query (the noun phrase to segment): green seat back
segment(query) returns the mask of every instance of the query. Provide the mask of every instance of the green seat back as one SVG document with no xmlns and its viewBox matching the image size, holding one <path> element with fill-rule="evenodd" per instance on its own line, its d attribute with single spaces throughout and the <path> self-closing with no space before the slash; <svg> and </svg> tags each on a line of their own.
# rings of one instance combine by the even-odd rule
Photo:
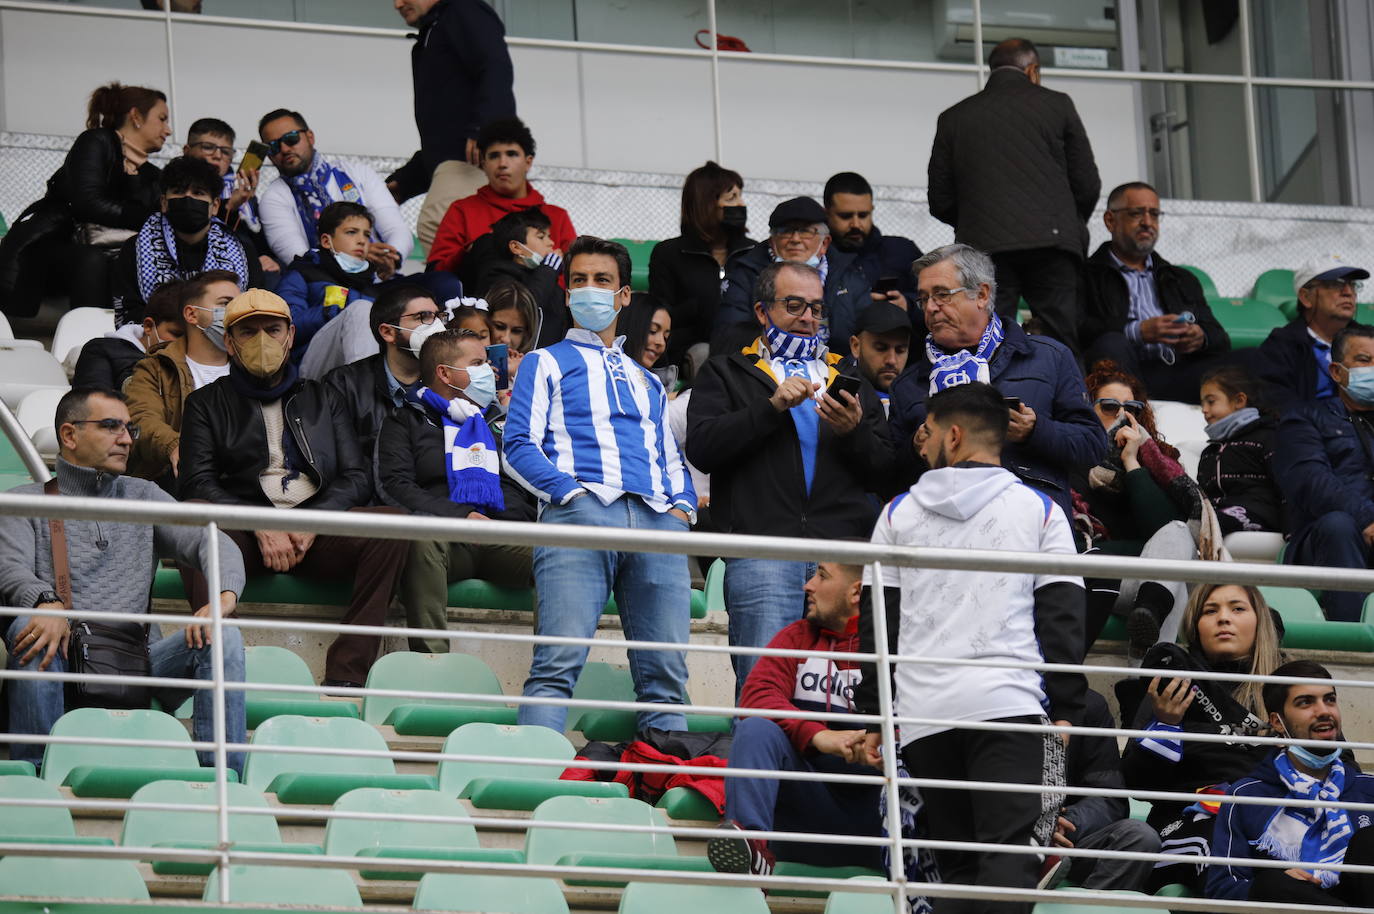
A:
<svg viewBox="0 0 1374 914">
<path fill-rule="evenodd" d="M 153 847 L 176 844 L 218 844 L 217 786 L 213 783 L 170 781 L 155 781 L 143 786 L 132 796 L 132 802 L 170 804 L 187 807 L 185 811 L 146 809 L 131 809 L 125 814 L 120 840 L 120 845 Z M 231 842 L 273 845 L 282 843 L 277 821 L 273 816 L 231 812 L 229 819 L 229 833 Z M 227 794 L 230 806 L 267 808 L 268 804 L 262 794 L 242 784 L 229 782 Z"/>
<path fill-rule="evenodd" d="M 149 901 L 150 895 L 136 864 L 130 860 L 68 857 L 8 856 L 0 860 L 0 896 L 40 897 L 51 896 L 66 899 L 89 899 L 107 901 Z"/>
<path fill-rule="evenodd" d="M 479 844 L 475 828 L 471 823 L 454 822 L 450 823 L 399 821 L 376 819 L 330 818 L 325 830 L 324 853 L 331 856 L 356 856 L 365 848 L 399 847 L 434 848 L 477 848 Z M 468 814 L 464 806 L 453 797 L 437 791 L 423 790 L 386 790 L 374 788 L 359 788 L 344 794 L 333 806 L 335 812 L 363 812 L 393 815 L 433 815 L 466 818 Z"/>
<path fill-rule="evenodd" d="M 725 612 L 726 608 L 724 593 L 724 575 L 726 564 L 723 559 L 716 559 L 708 568 L 705 580 L 705 595 L 708 612 L 715 611 Z"/>
<path fill-rule="evenodd" d="M 1258 587 L 1269 606 L 1277 611 L 1284 621 L 1285 625 L 1291 622 L 1325 622 L 1325 616 L 1317 600 L 1310 591 L 1304 589 L 1269 586 Z"/>
<path fill-rule="evenodd" d="M 235 864 L 230 867 L 230 902 L 284 905 L 306 905 L 314 907 L 361 907 L 361 898 L 352 876 L 346 870 L 288 866 Z M 206 883 L 203 900 L 213 902 L 219 902 L 219 873 L 218 869 L 212 871 Z"/>
<path fill-rule="evenodd" d="M 1283 314 L 1273 305 L 1249 299 L 1233 299 L 1209 298 L 1208 302 L 1215 316 L 1230 337 L 1233 348 L 1251 348 L 1259 346 L 1273 330 L 1288 323 Z"/>
<path fill-rule="evenodd" d="M 620 701 L 636 701 L 637 697 L 629 670 L 615 668 L 608 663 L 593 661 L 584 664 L 573 692 L 573 699 Z M 569 711 L 567 729 L 572 730 L 579 729 L 581 719 L 585 714 L 594 713 L 601 709 L 574 706 Z"/>
<path fill-rule="evenodd" d="M 34 766 L 31 762 L 20 760 L 0 760 L 0 775 L 23 775 L 31 777 L 35 776 L 36 770 Z"/>
<path fill-rule="evenodd" d="M 1205 297 L 1217 297 L 1219 293 L 1215 284 L 1211 277 L 1201 268 L 1194 266 L 1180 265 L 1182 269 L 1186 270 L 1191 273 L 1199 280 Z"/>
<path fill-rule="evenodd" d="M 1296 293 L 1294 287 L 1294 271 L 1287 269 L 1271 269 L 1264 272 L 1257 277 L 1253 286 L 1250 297 L 1256 300 L 1278 307 L 1288 302 L 1296 301 Z"/>
<path fill-rule="evenodd" d="M 1357 308 L 1355 320 L 1360 323 L 1370 325 L 1374 325 L 1374 303 L 1357 303 Z"/>
<path fill-rule="evenodd" d="M 344 575 L 328 580 L 309 578 L 286 574 L 271 574 L 251 577 L 246 583 L 240 602 L 245 603 L 266 603 L 347 606 L 352 598 L 352 575 Z"/>
<path fill-rule="evenodd" d="M 74 767 L 93 766 L 101 768 L 129 768 L 142 767 L 194 768 L 200 765 L 196 753 L 189 745 L 191 739 L 185 727 L 169 714 L 150 710 L 111 710 L 92 708 L 81 708 L 66 712 L 52 727 L 51 736 L 91 738 L 97 742 L 82 744 L 50 744 L 46 747 L 42 769 L 43 779 L 61 785 Z M 140 739 L 187 743 L 186 748 L 171 748 L 99 744 L 100 739 Z"/>
<path fill-rule="evenodd" d="M 448 606 L 469 609 L 487 609 L 522 612 L 531 612 L 535 609 L 533 588 L 508 588 L 478 579 L 466 579 L 451 584 L 448 589 Z M 706 602 L 702 592 L 693 590 L 691 600 L 691 618 L 705 618 Z M 602 610 L 607 614 L 618 614 L 618 608 L 612 597 Z"/>
<path fill-rule="evenodd" d="M 22 476 L 28 483 L 33 481 L 23 460 L 18 450 L 5 434 L 0 433 L 0 474 L 18 476 Z"/>
<path fill-rule="evenodd" d="M 283 647 L 269 645 L 245 646 L 245 680 L 250 683 L 261 683 L 313 687 L 317 684 L 306 662 L 295 652 Z M 269 699 L 321 700 L 318 694 L 298 692 L 248 691 L 245 696 L 247 701 Z"/>
<path fill-rule="evenodd" d="M 1360 652 L 1374 652 L 1374 625 L 1362 622 L 1346 622 L 1325 621 L 1321 622 L 1307 622 L 1285 623 L 1285 631 L 1282 646 L 1289 650 L 1338 650 Z"/>
<path fill-rule="evenodd" d="M 1144 908 L 1129 908 L 1105 904 L 1077 904 L 1069 902 L 1040 902 L 1033 908 L 1033 914 L 1120 914 L 1124 911 L 1148 910 Z M 1138 899 L 1149 897 L 1140 892 L 1125 890 L 1104 890 L 1113 895 L 1124 896 Z M 1066 893 L 1076 893 L 1084 890 L 1070 887 L 1057 890 Z"/>
<path fill-rule="evenodd" d="M 871 893 L 836 891 L 829 894 L 823 914 L 889 914 L 893 909 L 892 897 L 890 893 Z M 854 877 L 851 881 L 882 881 L 881 877 L 875 880 L 871 877 Z"/>
<path fill-rule="evenodd" d="M 682 820 L 719 821 L 722 815 L 711 802 L 700 791 L 684 786 L 672 788 L 665 792 L 656 805 L 666 813 L 670 818 Z"/>
<path fill-rule="evenodd" d="M 540 822 L 574 822 L 584 824 L 664 826 L 668 823 L 662 812 L 639 800 L 628 798 L 605 799 L 563 796 L 546 799 L 534 812 L 526 834 L 525 857 L 528 864 L 553 865 L 565 856 L 573 854 L 659 856 L 677 856 L 676 843 L 670 834 L 621 831 L 597 831 L 540 826 Z"/>
<path fill-rule="evenodd" d="M 245 783 L 255 790 L 264 791 L 279 774 L 300 772 L 319 774 L 395 775 L 394 763 L 389 757 L 332 755 L 304 753 L 279 753 L 256 751 L 257 747 L 272 746 L 353 749 L 386 752 L 387 745 L 380 733 L 372 726 L 358 719 L 345 717 L 332 718 L 283 715 L 266 720 L 254 733 L 252 741 L 255 751 L 249 752 L 245 769 Z"/>
<path fill-rule="evenodd" d="M 368 675 L 366 685 L 367 689 L 464 693 L 502 695 L 499 679 L 479 657 L 460 653 L 424 653 L 397 651 L 386 655 L 377 660 Z M 383 724 L 394 708 L 404 705 L 465 704 L 460 700 L 453 700 L 367 695 L 364 699 L 362 716 L 365 721 L 374 725 Z"/>
<path fill-rule="evenodd" d="M 629 253 L 632 265 L 631 274 L 631 291 L 648 292 L 649 265 L 653 249 L 659 241 L 618 238 L 612 240 L 625 246 Z"/>
<path fill-rule="evenodd" d="M 511 764 L 508 759 L 517 758 L 544 759 L 571 762 L 575 755 L 574 747 L 563 735 L 543 726 L 509 726 L 486 723 L 470 723 L 457 728 L 445 741 L 442 753 L 491 757 L 488 762 L 441 761 L 439 765 L 439 788 L 448 796 L 457 797 L 474 778 L 558 779 L 565 766 Z"/>
<path fill-rule="evenodd" d="M 0 803 L 3 812 L 0 816 L 0 841 L 31 841 L 46 838 L 73 838 L 76 834 L 70 810 L 61 807 L 9 806 Z M 0 799 L 60 800 L 62 795 L 55 785 L 36 777 L 16 774 L 0 776 Z M 5 891 L 0 885 L 0 894 Z"/>
<path fill-rule="evenodd" d="M 762 891 L 757 888 L 745 886 L 717 886 L 690 884 L 631 882 L 625 888 L 618 908 L 619 914 L 699 914 L 706 911 L 730 912 L 730 914 L 769 914 L 770 909 Z M 890 901 L 886 909 L 890 912 L 892 908 Z"/>
<path fill-rule="evenodd" d="M 567 914 L 569 908 L 557 880 L 546 878 L 502 876 L 463 873 L 428 873 L 421 879 L 414 900 L 415 910 L 464 911 L 500 911 L 509 914 Z"/>
</svg>

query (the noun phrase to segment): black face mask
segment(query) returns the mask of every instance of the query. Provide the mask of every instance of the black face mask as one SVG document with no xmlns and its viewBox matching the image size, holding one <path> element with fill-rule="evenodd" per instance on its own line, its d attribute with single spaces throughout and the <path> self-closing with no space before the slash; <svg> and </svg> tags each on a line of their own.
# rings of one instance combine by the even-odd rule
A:
<svg viewBox="0 0 1374 914">
<path fill-rule="evenodd" d="M 185 195 L 168 200 L 165 216 L 174 231 L 184 234 L 196 234 L 206 227 L 210 220 L 210 202 Z"/>
<path fill-rule="evenodd" d="M 747 206 L 743 205 L 724 206 L 720 223 L 724 228 L 733 229 L 744 229 L 747 224 Z"/>
</svg>

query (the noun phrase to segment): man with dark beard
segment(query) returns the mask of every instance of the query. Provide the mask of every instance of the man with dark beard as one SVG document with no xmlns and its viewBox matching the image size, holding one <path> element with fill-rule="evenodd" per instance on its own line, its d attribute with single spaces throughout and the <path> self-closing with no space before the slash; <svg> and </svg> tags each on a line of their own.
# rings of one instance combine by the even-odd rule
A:
<svg viewBox="0 0 1374 914">
<path fill-rule="evenodd" d="M 842 172 L 834 175 L 825 183 L 823 200 L 833 245 L 839 249 L 856 255 L 856 262 L 869 281 L 870 293 L 873 301 L 889 301 L 911 313 L 914 324 L 920 325 L 920 309 L 912 306 L 916 293 L 915 280 L 910 266 L 922 255 L 915 242 L 903 237 L 883 234 L 874 223 L 874 204 L 872 187 L 862 175 L 852 172 Z"/>
</svg>

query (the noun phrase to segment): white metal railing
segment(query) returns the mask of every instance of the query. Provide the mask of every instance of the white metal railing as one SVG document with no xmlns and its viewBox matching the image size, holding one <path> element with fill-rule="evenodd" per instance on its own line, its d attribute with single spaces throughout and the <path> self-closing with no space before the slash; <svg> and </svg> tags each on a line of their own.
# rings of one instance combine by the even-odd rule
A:
<svg viewBox="0 0 1374 914">
<path fill-rule="evenodd" d="M 490 761 L 490 757 L 456 753 L 233 744 L 226 742 L 225 697 L 229 690 L 319 694 L 321 687 L 226 682 L 222 649 L 225 628 L 461 638 L 473 641 L 592 645 L 711 654 L 828 658 L 877 663 L 883 671 L 895 663 L 929 663 L 976 668 L 993 666 L 1134 676 L 1177 675 L 1177 671 L 1112 666 L 1009 662 L 898 655 L 887 646 L 883 588 L 873 589 L 875 650 L 869 654 L 596 639 L 223 617 L 219 604 L 218 529 L 292 529 L 387 538 L 620 549 L 678 553 L 711 552 L 725 556 L 812 560 L 822 549 L 828 559 L 871 566 L 877 580 L 883 563 L 987 571 L 1080 574 L 1091 577 L 1128 577 L 1374 590 L 1374 572 L 1285 566 L 963 551 L 783 538 L 696 534 L 686 536 L 651 531 L 293 510 L 0 494 L 0 515 L 100 520 L 204 526 L 210 544 L 214 675 L 210 681 L 157 678 L 149 684 L 213 691 L 214 729 L 212 741 L 100 740 L 101 744 L 214 750 L 217 788 L 215 802 L 220 844 L 213 850 L 61 845 L 63 855 L 212 862 L 219 867 L 221 902 L 229 899 L 232 862 L 359 868 L 361 858 L 238 851 L 229 842 L 229 815 L 264 815 L 313 823 L 338 818 L 462 822 L 482 827 L 521 830 L 535 827 L 659 833 L 706 840 L 718 832 L 689 826 L 616 826 L 522 820 L 479 815 L 452 817 L 386 815 L 314 809 L 238 807 L 228 801 L 227 752 L 369 756 L 409 762 Z M 462 871 L 557 876 L 615 876 L 652 881 L 701 881 L 714 884 L 889 893 L 898 912 L 907 895 L 1109 903 L 1121 907 L 1168 907 L 1175 910 L 1258 910 L 1260 906 L 1207 899 L 1139 898 L 1088 892 L 1065 894 L 943 884 L 908 883 L 901 865 L 903 848 L 1043 853 L 1045 848 L 962 844 L 902 836 L 896 803 L 889 803 L 888 837 L 858 837 L 774 831 L 753 833 L 760 838 L 887 848 L 892 864 L 887 880 L 864 883 L 807 877 L 759 877 L 607 868 L 517 865 L 367 857 L 367 867 L 397 871 Z M 1065 732 L 1062 727 L 991 722 L 973 723 L 895 713 L 889 675 L 879 675 L 879 713 L 791 712 L 702 705 L 670 706 L 682 712 L 834 721 L 858 728 L 877 722 L 884 733 L 881 775 L 837 774 L 578 761 L 584 768 L 906 786 L 974 788 L 994 792 L 1045 793 L 1043 785 L 896 777 L 895 725 L 911 723 L 1000 731 Z M 372 689 L 329 689 L 330 694 L 391 696 L 522 705 L 546 704 L 626 710 L 669 707 L 636 702 Z M 65 798 L 58 800 L 3 800 L 0 805 L 49 806 L 106 811 L 181 808 L 170 804 Z M 184 615 L 0 608 L 0 616 L 41 615 L 184 623 Z M 1129 796 L 1154 801 L 1191 802 L 1195 794 L 1161 791 L 1069 787 L 1069 796 Z M 1239 796 L 1208 799 L 1250 805 L 1347 808 L 1374 813 L 1374 805 Z M 1164 855 L 1055 848 L 1060 856 L 1177 861 Z M 81 743 L 87 738 L 29 734 L 0 734 L 0 740 L 32 744 Z M 0 855 L 51 855 L 52 845 L 0 842 Z M 1125 728 L 1067 728 L 1070 733 L 1131 738 L 1148 732 Z M 1192 678 L 1225 681 L 1297 681 L 1226 673 L 1189 672 Z M 74 679 L 74 674 L 5 670 L 0 679 Z M 1235 741 L 1226 735 L 1180 733 L 1180 741 Z M 566 762 L 509 758 L 509 764 L 566 768 Z M 1370 688 L 1374 681 L 1334 679 L 1337 687 Z M 1246 866 L 1287 868 L 1287 862 L 1246 860 Z M 1246 743 L 1282 746 L 1284 740 L 1253 736 Z M 1332 744 L 1369 751 L 1374 742 L 1349 741 Z M 1189 859 L 1195 862 L 1239 862 L 1215 856 Z M 1374 872 L 1374 867 L 1342 866 L 1341 871 Z"/>
</svg>

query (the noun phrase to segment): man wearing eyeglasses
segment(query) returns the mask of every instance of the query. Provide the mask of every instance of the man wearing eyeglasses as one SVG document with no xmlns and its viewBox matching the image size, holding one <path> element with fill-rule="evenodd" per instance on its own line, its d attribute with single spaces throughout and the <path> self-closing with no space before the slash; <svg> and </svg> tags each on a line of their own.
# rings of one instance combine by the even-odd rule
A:
<svg viewBox="0 0 1374 914">
<path fill-rule="evenodd" d="M 1329 374 L 1332 342 L 1337 334 L 1355 321 L 1357 297 L 1370 274 L 1367 270 L 1350 265 L 1337 256 L 1329 254 L 1313 258 L 1294 273 L 1294 286 L 1299 316 L 1285 326 L 1272 330 L 1258 350 L 1258 373 L 1285 406 L 1337 396 L 1336 387 Z"/>
<path fill-rule="evenodd" d="M 1110 359 L 1144 382 L 1153 398 L 1198 404 L 1201 376 L 1229 357 L 1230 338 L 1214 316 L 1198 279 L 1187 270 L 1168 263 L 1155 251 L 1162 220 L 1159 197 L 1149 183 L 1133 182 L 1116 187 L 1109 195 L 1103 219 L 1112 239 L 1099 247 L 1084 266 L 1080 334 L 1089 367 L 1102 359 Z"/>
<path fill-rule="evenodd" d="M 758 278 L 754 308 L 755 339 L 741 351 L 711 357 L 696 379 L 688 411 L 687 458 L 704 473 L 712 474 L 712 515 L 723 532 L 836 539 L 867 536 L 877 515 L 877 501 L 870 495 L 887 493 L 893 474 L 893 453 L 882 405 L 867 380 L 840 377 L 841 355 L 823 349 L 818 334 L 826 309 L 819 270 L 788 259 L 765 267 Z M 753 559 L 727 559 L 724 585 L 732 645 L 763 647 L 783 628 L 805 615 L 804 583 L 816 572 L 814 563 Z M 732 656 L 738 693 L 757 659 L 751 655 Z"/>
<path fill-rule="evenodd" d="M 75 610 L 145 614 L 158 560 L 166 556 L 196 568 L 209 567 L 208 539 L 195 527 L 67 519 L 62 525 L 70 571 L 70 594 Z M 66 393 L 57 405 L 54 422 L 60 445 L 56 468 L 57 494 L 91 498 L 170 503 L 172 499 L 152 482 L 124 475 L 133 444 L 140 437 L 121 395 L 112 390 L 79 388 Z M 58 610 L 66 606 L 54 565 L 52 536 L 48 519 L 32 517 L 0 517 L 0 606 Z M 66 673 L 70 625 L 63 616 L 6 616 L 1 623 L 10 671 Z M 213 679 L 209 599 L 196 606 L 192 625 L 149 644 L 152 677 Z M 11 679 L 4 685 L 9 704 L 9 731 L 46 736 L 65 709 L 64 683 L 55 680 Z M 240 550 L 224 532 L 218 533 L 222 614 L 233 615 L 245 578 Z M 238 628 L 223 628 L 224 679 L 238 683 L 244 679 L 244 650 Z M 244 692 L 230 689 L 225 692 L 226 740 L 245 743 Z M 194 689 L 193 736 L 200 742 L 214 739 L 212 692 Z M 42 766 L 44 745 L 34 743 L 11 743 L 9 757 Z M 178 707 L 193 691 L 159 688 L 154 693 L 164 708 Z M 13 494 L 39 495 L 46 489 L 35 482 L 12 490 Z M 229 766 L 242 773 L 243 753 L 229 752 Z M 213 764 L 213 752 L 200 751 L 201 764 Z"/>
<path fill-rule="evenodd" d="M 758 335 L 754 306 L 757 298 L 755 286 L 762 271 L 770 264 L 782 261 L 805 264 L 818 271 L 822 282 L 826 317 L 818 323 L 817 333 L 822 344 L 833 339 L 835 348 L 844 350 L 855 329 L 858 316 L 871 301 L 870 293 L 871 283 L 860 266 L 857 250 L 845 250 L 832 243 L 826 210 L 810 197 L 797 197 L 779 204 L 769 217 L 770 237 L 729 261 L 712 338 L 712 354 L 735 353 Z"/>
<path fill-rule="evenodd" d="M 228 123 L 215 117 L 198 118 L 189 128 L 182 155 L 203 159 L 215 167 L 223 180 L 221 219 L 248 249 L 255 251 L 264 274 L 264 287 L 272 289 L 280 277 L 281 265 L 273 258 L 263 234 L 255 200 L 261 168 L 232 170 L 236 133 Z"/>
</svg>

